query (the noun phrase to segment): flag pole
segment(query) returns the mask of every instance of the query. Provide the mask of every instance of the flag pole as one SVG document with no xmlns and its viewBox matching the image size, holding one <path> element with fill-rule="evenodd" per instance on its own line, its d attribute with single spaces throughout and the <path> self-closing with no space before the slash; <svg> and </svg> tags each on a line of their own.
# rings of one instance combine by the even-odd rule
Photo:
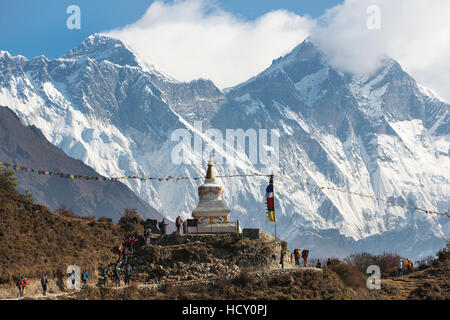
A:
<svg viewBox="0 0 450 320">
<path fill-rule="evenodd" d="M 274 212 L 274 225 L 275 237 L 275 241 L 277 241 L 277 222 L 275 207 L 275 190 L 273 190 L 273 200 L 274 204 L 273 202 Z M 272 180 L 273 178 L 273 173 L 271 176 Z"/>
</svg>

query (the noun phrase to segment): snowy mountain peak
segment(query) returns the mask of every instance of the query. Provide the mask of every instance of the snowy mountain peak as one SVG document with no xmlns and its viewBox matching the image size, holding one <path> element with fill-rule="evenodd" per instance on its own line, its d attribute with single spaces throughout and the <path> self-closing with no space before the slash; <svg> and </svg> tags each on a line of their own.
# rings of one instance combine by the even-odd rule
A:
<svg viewBox="0 0 450 320">
<path fill-rule="evenodd" d="M 71 50 L 62 57 L 64 59 L 78 59 L 83 57 L 87 57 L 95 60 L 99 62 L 107 60 L 113 63 L 123 66 L 127 65 L 132 66 L 139 66 L 139 63 L 135 53 L 121 42 L 122 41 L 110 37 L 99 34 L 93 34 L 87 38 L 78 46 Z"/>
</svg>

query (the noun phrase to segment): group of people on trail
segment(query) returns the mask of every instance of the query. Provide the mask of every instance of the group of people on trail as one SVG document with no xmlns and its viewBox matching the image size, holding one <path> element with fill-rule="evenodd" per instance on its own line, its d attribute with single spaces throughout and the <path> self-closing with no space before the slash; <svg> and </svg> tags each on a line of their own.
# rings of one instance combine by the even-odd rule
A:
<svg viewBox="0 0 450 320">
<path fill-rule="evenodd" d="M 300 266 L 300 258 L 304 259 L 303 260 L 304 267 L 307 267 L 308 260 L 309 250 L 305 249 L 303 251 L 297 248 L 291 253 L 291 264 L 292 262 L 292 258 L 294 258 L 295 264 L 296 266 Z M 285 252 L 286 251 L 282 250 L 280 256 L 280 264 L 282 269 L 284 269 Z"/>
<path fill-rule="evenodd" d="M 124 261 L 127 262 L 127 259 L 129 254 L 134 252 L 134 250 L 135 246 L 138 241 L 138 239 L 136 237 L 132 236 L 130 236 L 127 240 L 120 245 L 119 245 L 118 249 L 119 251 L 119 255 L 118 262 Z"/>
<path fill-rule="evenodd" d="M 18 280 L 17 280 L 16 284 L 19 290 L 18 294 L 18 298 L 24 297 L 23 296 L 23 292 L 28 283 L 28 280 L 24 277 L 23 276 Z M 48 275 L 49 274 L 45 273 L 40 280 L 40 281 L 42 288 L 42 292 L 43 296 L 47 296 L 48 286 L 49 280 Z M 87 283 L 88 281 L 91 277 L 88 271 L 86 270 L 85 269 L 81 275 L 81 279 L 83 283 L 83 289 L 87 288 Z M 75 270 L 71 270 L 73 271 L 68 275 L 71 285 L 71 286 L 70 290 L 74 291 L 75 290 L 76 280 L 76 275 Z"/>
<path fill-rule="evenodd" d="M 130 264 L 125 264 L 125 265 L 122 269 L 122 264 L 120 263 L 118 264 L 117 264 L 114 270 L 114 279 L 117 287 L 121 287 L 121 274 L 123 271 L 124 275 L 124 281 L 125 285 L 129 285 L 130 283 L 131 276 L 132 272 L 132 268 Z M 105 287 L 107 283 L 107 274 L 106 272 L 104 276 L 105 278 Z"/>
<path fill-rule="evenodd" d="M 406 263 L 406 273 L 408 274 L 413 272 L 413 263 L 410 258 L 407 258 Z M 403 259 L 400 259 L 398 266 L 398 276 L 401 276 L 405 274 L 405 270 L 403 262 Z"/>
<path fill-rule="evenodd" d="M 292 263 L 292 258 L 294 258 L 294 261 L 296 266 L 300 266 L 300 258 L 302 258 L 304 267 L 307 267 L 308 260 L 309 250 L 305 249 L 303 251 L 297 248 L 292 252 L 291 257 L 291 261 Z"/>
<path fill-rule="evenodd" d="M 88 281 L 91 277 L 88 271 L 86 270 L 85 270 L 82 272 L 80 277 L 83 284 L 82 287 L 82 289 L 86 289 Z M 71 289 L 73 292 L 76 288 L 76 280 L 77 276 L 75 272 L 75 270 L 74 268 L 70 274 L 69 273 L 69 277 L 71 284 Z"/>
</svg>

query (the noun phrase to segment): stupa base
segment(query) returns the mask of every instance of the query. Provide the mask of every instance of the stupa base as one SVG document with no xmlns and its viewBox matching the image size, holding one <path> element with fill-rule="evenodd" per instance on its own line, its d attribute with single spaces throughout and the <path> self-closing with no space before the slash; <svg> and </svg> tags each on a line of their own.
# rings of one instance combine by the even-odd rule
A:
<svg viewBox="0 0 450 320">
<path fill-rule="evenodd" d="M 207 234 L 228 233 L 240 233 L 242 232 L 240 227 L 239 224 L 234 224 L 229 223 L 231 224 L 203 224 L 195 226 L 189 226 L 185 229 L 185 233 L 190 234 Z"/>
</svg>

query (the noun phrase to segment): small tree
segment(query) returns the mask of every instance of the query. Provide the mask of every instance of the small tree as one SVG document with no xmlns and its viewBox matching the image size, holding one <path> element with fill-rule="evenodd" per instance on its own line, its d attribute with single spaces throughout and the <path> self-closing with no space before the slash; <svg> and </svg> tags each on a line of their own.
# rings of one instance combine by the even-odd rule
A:
<svg viewBox="0 0 450 320">
<path fill-rule="evenodd" d="M 144 221 L 143 220 L 138 213 L 136 208 L 130 209 L 131 208 L 126 208 L 121 216 L 120 221 L 119 219 L 119 224 L 123 225 L 132 223 L 133 224 L 140 224 Z"/>
<path fill-rule="evenodd" d="M 137 212 L 137 209 L 132 209 L 126 208 L 120 219 L 118 223 L 123 230 L 130 234 L 136 234 L 141 232 L 142 224 L 143 224 L 143 220 Z"/>
<path fill-rule="evenodd" d="M 12 189 L 18 185 L 17 179 L 15 176 L 14 171 L 10 168 L 3 166 L 5 165 L 0 165 L 0 188 L 7 189 Z"/>
<path fill-rule="evenodd" d="M 59 208 L 58 208 L 54 211 L 60 215 L 73 218 L 78 217 L 77 214 L 74 213 L 72 209 L 68 208 L 64 203 L 62 203 Z"/>
<path fill-rule="evenodd" d="M 450 241 L 446 243 L 446 248 L 441 249 L 437 254 L 439 262 L 440 261 L 444 261 L 450 258 Z"/>
</svg>

